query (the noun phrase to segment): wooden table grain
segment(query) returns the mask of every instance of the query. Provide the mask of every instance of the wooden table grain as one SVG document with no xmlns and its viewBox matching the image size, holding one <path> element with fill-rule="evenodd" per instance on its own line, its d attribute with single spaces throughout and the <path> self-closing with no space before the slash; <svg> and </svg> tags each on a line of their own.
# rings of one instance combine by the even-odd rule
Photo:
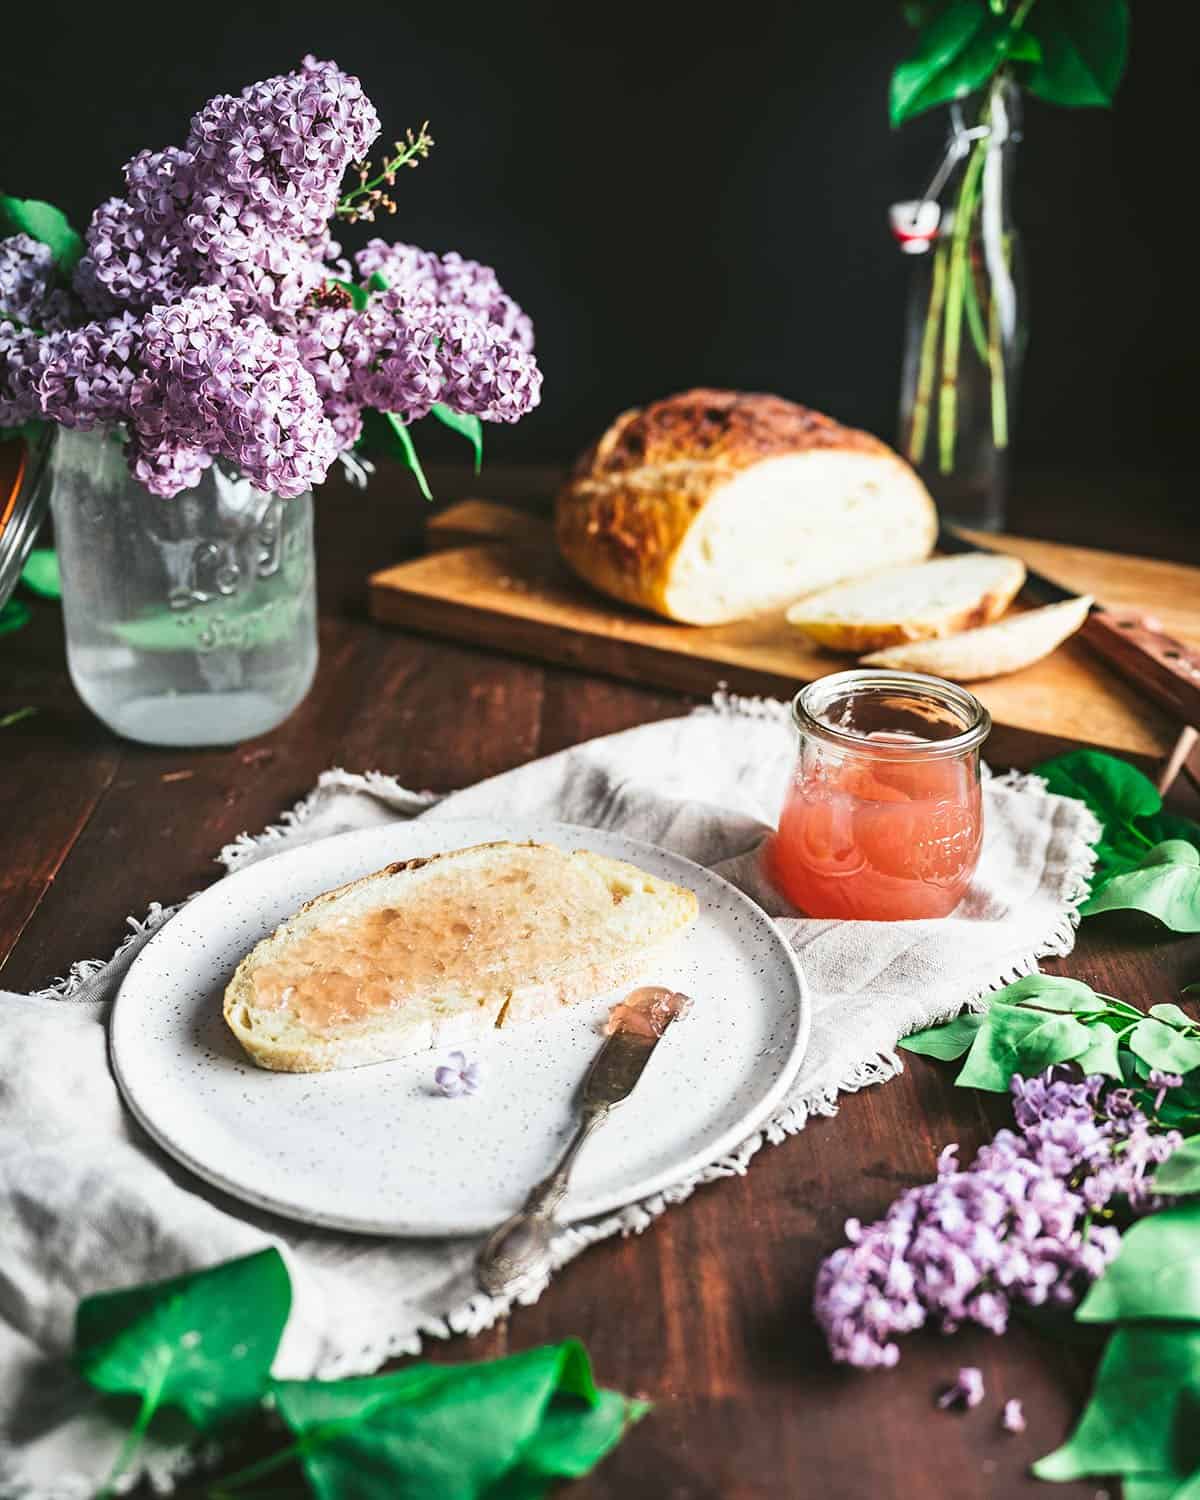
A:
<svg viewBox="0 0 1200 1500">
<path fill-rule="evenodd" d="M 844 1098 L 836 1118 L 817 1118 L 797 1137 L 760 1153 L 748 1173 L 702 1189 L 639 1236 L 598 1245 L 560 1273 L 541 1301 L 483 1336 L 428 1348 L 429 1359 L 476 1359 L 575 1334 L 587 1341 L 601 1382 L 651 1398 L 655 1409 L 597 1471 L 570 1492 L 583 1500 L 764 1500 L 768 1497 L 844 1500 L 900 1496 L 980 1500 L 1034 1493 L 1026 1465 L 1063 1438 L 1086 1393 L 1097 1350 L 1065 1328 L 1019 1322 L 1003 1340 L 977 1331 L 909 1338 L 897 1370 L 866 1376 L 831 1367 L 808 1311 L 817 1263 L 841 1241 L 845 1217 L 876 1218 L 903 1187 L 929 1179 L 939 1147 L 956 1140 L 967 1157 L 1004 1116 L 1004 1103 L 951 1088 L 951 1069 L 914 1057 L 898 1080 Z M 0 733 L 0 984 L 18 990 L 44 985 L 79 956 L 107 954 L 151 899 L 172 903 L 218 876 L 214 853 L 243 830 L 258 830 L 305 792 L 328 765 L 386 770 L 408 785 L 449 791 L 581 740 L 684 711 L 687 699 L 374 627 L 365 615 L 365 574 L 415 548 L 424 514 L 400 473 L 382 472 L 365 498 L 331 481 L 318 503 L 322 661 L 312 695 L 278 731 L 232 750 L 156 750 L 119 741 L 91 717 L 69 686 L 57 607 L 35 601 L 33 625 L 0 643 L 0 713 L 30 703 L 38 713 Z M 1119 916 L 1087 921 L 1071 957 L 1045 965 L 1142 1004 L 1175 999 L 1182 985 L 1200 976 L 1200 945 Z M 1012 522 L 1022 532 L 1179 557 L 1177 532 L 1148 530 L 1131 503 L 1087 512 L 1045 481 Z M 933 1399 L 964 1363 L 982 1367 L 988 1398 L 971 1413 L 939 1413 Z M 1011 731 L 995 735 L 987 751 L 992 764 L 1027 766 L 1065 745 Z M 494 470 L 475 491 L 501 499 L 536 498 L 551 482 L 547 471 Z M 1029 1430 L 1017 1437 L 1001 1431 L 999 1410 L 1009 1396 L 1023 1399 Z M 468 492 L 460 473 L 441 477 L 446 500 Z M 1088 1481 L 1054 1492 L 1078 1500 L 1105 1487 Z M 1178 805 L 1196 814 L 1196 797 L 1183 792 Z"/>
</svg>

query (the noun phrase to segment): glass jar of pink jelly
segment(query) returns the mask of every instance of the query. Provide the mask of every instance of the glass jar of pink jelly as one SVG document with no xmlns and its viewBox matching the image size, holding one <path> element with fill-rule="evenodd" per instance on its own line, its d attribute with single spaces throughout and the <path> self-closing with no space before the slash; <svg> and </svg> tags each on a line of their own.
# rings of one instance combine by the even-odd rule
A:
<svg viewBox="0 0 1200 1500">
<path fill-rule="evenodd" d="M 876 670 L 855 670 L 832 674 L 809 684 L 796 695 L 791 710 L 799 738 L 798 756 L 776 833 L 766 845 L 766 867 L 773 884 L 795 906 L 812 917 L 895 920 L 946 916 L 958 905 L 977 866 L 983 833 L 979 750 L 991 727 L 990 715 L 974 695 L 957 685 L 926 675 Z"/>
</svg>

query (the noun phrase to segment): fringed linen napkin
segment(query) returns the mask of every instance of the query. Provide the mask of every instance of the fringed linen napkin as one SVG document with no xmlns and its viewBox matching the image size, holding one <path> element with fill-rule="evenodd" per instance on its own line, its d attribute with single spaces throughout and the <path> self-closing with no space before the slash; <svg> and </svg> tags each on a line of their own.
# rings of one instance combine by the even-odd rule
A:
<svg viewBox="0 0 1200 1500">
<path fill-rule="evenodd" d="M 391 1355 L 418 1350 L 423 1337 L 477 1332 L 508 1310 L 473 1286 L 475 1240 L 389 1241 L 313 1229 L 253 1210 L 195 1179 L 150 1143 L 123 1108 L 106 1061 L 108 999 L 78 999 L 114 986 L 127 964 L 81 962 L 54 988 L 26 997 L 0 991 L 0 1496 L 86 1496 L 111 1464 L 121 1435 L 63 1363 L 78 1298 L 101 1289 L 176 1275 L 275 1243 L 290 1262 L 297 1300 L 274 1373 L 295 1378 L 369 1372 Z M 1069 953 L 1091 866 L 1095 821 L 1081 803 L 1048 794 L 1036 776 L 988 777 L 985 789 L 986 840 L 980 866 L 965 901 L 950 919 L 879 924 L 796 918 L 757 875 L 756 850 L 775 820 L 792 765 L 795 745 L 784 705 L 719 697 L 712 707 L 580 745 L 441 799 L 406 791 L 387 775 L 332 772 L 275 828 L 242 837 L 219 856 L 227 871 L 331 834 L 414 818 L 544 817 L 613 830 L 670 848 L 725 875 L 776 915 L 800 958 L 815 999 L 811 1043 L 793 1089 L 774 1118 L 727 1157 L 652 1199 L 563 1231 L 554 1250 L 558 1266 L 614 1232 L 639 1231 L 701 1184 L 744 1171 L 759 1148 L 800 1130 L 813 1114 L 833 1115 L 838 1093 L 886 1080 L 900 1070 L 896 1041 L 1035 968 L 1040 956 Z M 179 1464 L 178 1454 L 147 1448 L 146 1467 L 164 1487 Z M 129 941 L 171 916 L 156 906 Z"/>
</svg>

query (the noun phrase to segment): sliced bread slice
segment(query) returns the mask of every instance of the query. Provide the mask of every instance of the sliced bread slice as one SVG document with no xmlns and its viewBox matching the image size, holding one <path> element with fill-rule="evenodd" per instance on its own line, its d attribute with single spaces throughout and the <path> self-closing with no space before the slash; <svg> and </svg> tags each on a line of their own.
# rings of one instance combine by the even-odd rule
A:
<svg viewBox="0 0 1200 1500">
<path fill-rule="evenodd" d="M 254 948 L 240 964 L 225 992 L 224 1018 L 245 1050 L 263 1068 L 292 1072 L 322 1071 L 371 1063 L 449 1043 L 458 1044 L 498 1027 L 536 1018 L 624 983 L 644 968 L 649 952 L 687 927 L 698 913 L 696 895 L 622 862 L 583 850 L 567 853 L 549 844 L 496 842 L 393 865 L 313 899 Z"/>
<path fill-rule="evenodd" d="M 971 681 L 1015 672 L 1048 655 L 1083 624 L 1093 601 L 1090 596 L 1082 596 L 1059 603 L 1013 615 L 1001 622 L 944 639 L 915 642 L 878 651 L 862 658 L 865 665 L 916 671 L 956 681 Z"/>
<path fill-rule="evenodd" d="M 1018 558 L 982 552 L 935 559 L 914 565 L 888 569 L 801 598 L 787 610 L 787 620 L 814 641 L 830 649 L 858 653 L 905 642 L 941 637 L 999 618 L 1025 580 L 1025 566 Z"/>
</svg>

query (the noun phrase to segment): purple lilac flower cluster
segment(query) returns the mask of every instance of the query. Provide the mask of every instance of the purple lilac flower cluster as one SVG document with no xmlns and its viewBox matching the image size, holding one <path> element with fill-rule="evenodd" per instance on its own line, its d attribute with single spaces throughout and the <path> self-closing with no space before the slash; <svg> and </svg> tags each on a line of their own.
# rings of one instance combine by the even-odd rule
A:
<svg viewBox="0 0 1200 1500">
<path fill-rule="evenodd" d="M 297 71 L 212 100 L 194 117 L 184 147 L 140 153 L 125 167 L 125 195 L 102 204 L 92 218 L 73 286 L 92 320 L 80 323 L 73 295 L 55 286 L 51 251 L 23 235 L 0 242 L 0 426 L 43 416 L 67 426 L 125 425 L 131 470 L 154 493 L 168 497 L 195 483 L 215 457 L 236 466 L 256 487 L 288 497 L 320 482 L 338 453 L 358 440 L 366 406 L 393 414 L 406 423 L 425 417 L 436 402 L 486 421 L 515 422 L 540 400 L 541 374 L 532 353 L 532 325 L 486 265 L 375 239 L 356 257 L 358 273 L 372 288 L 364 308 L 337 282 L 355 274 L 329 233 L 347 167 L 365 156 L 380 123 L 358 80 L 309 56 Z"/>
<path fill-rule="evenodd" d="M 364 156 L 380 130 L 378 116 L 357 79 L 342 73 L 335 64 L 306 57 L 299 71 L 253 84 L 238 97 L 217 96 L 194 116 L 184 148 L 140 152 L 125 168 L 126 196 L 108 200 L 96 210 L 87 233 L 87 252 L 78 269 L 78 288 L 96 312 L 111 311 L 114 303 L 137 309 L 177 300 L 196 284 L 220 284 L 237 310 L 270 316 L 299 309 L 323 279 L 327 221 L 333 216 L 346 167 Z"/>
<path fill-rule="evenodd" d="M 355 265 L 364 280 L 374 275 L 391 289 L 425 297 L 428 301 L 445 309 L 474 314 L 526 352 L 533 350 L 532 322 L 502 289 L 492 268 L 454 253 L 441 257 L 417 247 L 374 238 L 355 255 Z"/>
<path fill-rule="evenodd" d="M 69 293 L 54 286 L 54 261 L 49 247 L 22 233 L 0 240 L 0 426 L 20 425 L 38 413 L 36 383 L 46 355 L 43 333 L 60 330 L 70 322 L 74 308 Z"/>
<path fill-rule="evenodd" d="M 1157 1206 L 1147 1187 L 1147 1176 L 1182 1143 L 1178 1132 L 1162 1131 L 1135 1105 L 1131 1092 L 1098 1075 L 1077 1082 L 1052 1070 L 1040 1077 L 1011 1080 L 1016 1130 L 1001 1130 L 965 1170 L 958 1165 L 953 1145 L 940 1153 L 937 1181 L 904 1192 L 881 1221 L 865 1226 L 852 1219 L 845 1225 L 849 1245 L 832 1253 L 819 1271 L 813 1308 L 834 1359 L 864 1368 L 891 1367 L 900 1359 L 895 1337 L 931 1323 L 948 1333 L 967 1321 L 1003 1333 L 1013 1304 L 1071 1306 L 1116 1255 L 1120 1233 L 1112 1224 L 1096 1222 L 1118 1209 L 1137 1215 Z M 1151 1082 L 1162 1090 L 1179 1084 L 1176 1076 L 1159 1074 Z"/>
<path fill-rule="evenodd" d="M 18 234 L 0 241 L 0 320 L 38 331 L 59 329 L 71 322 L 74 310 L 71 297 L 64 290 L 56 289 L 53 257 L 49 247 L 25 234 Z"/>
</svg>

